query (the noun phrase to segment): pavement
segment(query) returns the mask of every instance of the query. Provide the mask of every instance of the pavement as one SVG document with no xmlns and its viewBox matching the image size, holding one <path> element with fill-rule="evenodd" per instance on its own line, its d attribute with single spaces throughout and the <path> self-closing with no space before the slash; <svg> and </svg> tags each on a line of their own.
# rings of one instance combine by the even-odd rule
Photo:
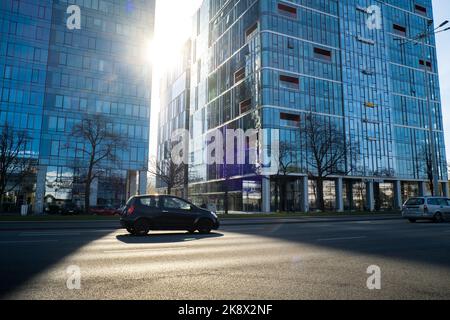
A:
<svg viewBox="0 0 450 320">
<path fill-rule="evenodd" d="M 308 221 L 253 221 L 252 225 L 226 221 L 220 230 L 210 235 L 190 234 L 182 232 L 152 232 L 148 237 L 132 237 L 123 230 L 100 223 L 92 227 L 91 222 L 53 223 L 25 223 L 1 225 L 0 240 L 0 298 L 7 299 L 224 299 L 450 299 L 450 223 L 439 224 L 424 222 L 413 224 L 400 219 L 356 219 L 346 220 L 324 219 Z M 379 267 L 381 290 L 369 290 L 367 286 L 370 266 Z M 80 289 L 73 289 L 73 285 L 79 270 Z"/>
</svg>

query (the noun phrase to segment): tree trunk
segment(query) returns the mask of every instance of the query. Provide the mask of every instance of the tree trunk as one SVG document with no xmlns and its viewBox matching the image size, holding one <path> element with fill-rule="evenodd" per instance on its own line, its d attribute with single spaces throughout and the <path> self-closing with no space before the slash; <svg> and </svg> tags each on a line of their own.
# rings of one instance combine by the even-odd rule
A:
<svg viewBox="0 0 450 320">
<path fill-rule="evenodd" d="M 287 210 L 286 205 L 287 195 L 286 197 L 287 189 L 286 181 L 285 177 L 282 177 L 281 180 L 281 199 L 280 200 L 281 204 L 281 211 L 286 212 Z"/>
<path fill-rule="evenodd" d="M 325 211 L 324 193 L 323 186 L 323 178 L 317 178 L 317 198 L 316 205 L 320 211 Z"/>
<path fill-rule="evenodd" d="M 91 182 L 92 181 L 88 180 L 85 185 L 85 196 L 84 200 L 85 208 L 85 214 L 89 215 L 90 213 L 90 192 Z"/>
<path fill-rule="evenodd" d="M 167 194 L 170 195 L 171 195 L 172 191 L 172 187 L 169 185 L 168 184 L 167 190 Z"/>
<path fill-rule="evenodd" d="M 278 211 L 280 210 L 279 205 L 279 181 L 278 177 L 275 177 L 275 205 L 276 211 Z"/>
</svg>

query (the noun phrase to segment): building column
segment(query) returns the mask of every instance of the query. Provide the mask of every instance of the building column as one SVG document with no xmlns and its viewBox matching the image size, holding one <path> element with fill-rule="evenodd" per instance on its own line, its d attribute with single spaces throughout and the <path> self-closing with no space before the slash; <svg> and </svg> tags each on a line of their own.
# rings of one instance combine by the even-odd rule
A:
<svg viewBox="0 0 450 320">
<path fill-rule="evenodd" d="M 420 181 L 418 182 L 419 188 L 419 196 L 423 196 L 422 197 L 426 195 L 425 192 L 425 183 L 424 181 Z"/>
<path fill-rule="evenodd" d="M 262 178 L 262 208 L 261 208 L 263 213 L 270 213 L 271 211 L 271 190 L 270 177 L 264 176 Z"/>
<path fill-rule="evenodd" d="M 305 176 L 300 178 L 300 202 L 299 200 L 301 212 L 305 212 L 305 213 L 309 212 L 309 188 L 308 177 Z"/>
<path fill-rule="evenodd" d="M 143 195 L 147 194 L 147 171 L 139 171 L 139 182 L 138 193 L 139 195 Z"/>
<path fill-rule="evenodd" d="M 98 187 L 99 181 L 98 183 L 98 178 L 96 178 L 91 182 L 90 189 L 90 193 L 89 202 L 90 206 L 96 206 L 98 202 Z"/>
<path fill-rule="evenodd" d="M 443 196 L 445 197 L 449 197 L 449 183 L 447 182 L 443 182 L 442 184 Z"/>
<path fill-rule="evenodd" d="M 335 186 L 336 192 L 335 190 L 336 200 L 336 211 L 339 212 L 344 212 L 343 190 L 343 178 L 337 178 L 335 182 Z"/>
<path fill-rule="evenodd" d="M 350 210 L 354 210 L 353 192 L 353 180 L 347 180 L 346 185 L 346 196 L 348 204 Z"/>
<path fill-rule="evenodd" d="M 137 194 L 137 175 L 136 171 L 128 171 L 127 186 L 127 193 L 129 199 Z"/>
<path fill-rule="evenodd" d="M 401 185 L 401 181 L 397 180 L 398 181 L 394 181 L 394 209 L 402 209 L 403 204 L 402 197 Z"/>
<path fill-rule="evenodd" d="M 367 207 L 370 212 L 374 212 L 375 210 L 374 188 L 374 184 L 373 180 L 371 180 L 366 183 L 366 189 Z"/>
<path fill-rule="evenodd" d="M 46 184 L 47 166 L 39 166 L 37 171 L 36 182 L 36 186 L 35 199 L 33 211 L 35 215 L 40 215 L 44 213 L 44 201 L 46 188 Z"/>
</svg>

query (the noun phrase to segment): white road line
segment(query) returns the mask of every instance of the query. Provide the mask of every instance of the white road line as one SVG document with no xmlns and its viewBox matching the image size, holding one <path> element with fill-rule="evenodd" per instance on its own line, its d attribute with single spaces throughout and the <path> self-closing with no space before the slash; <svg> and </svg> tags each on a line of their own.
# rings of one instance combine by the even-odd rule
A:
<svg viewBox="0 0 450 320">
<path fill-rule="evenodd" d="M 60 242 L 57 240 L 23 240 L 21 241 L 0 241 L 0 244 L 19 244 L 40 243 L 45 243 L 56 242 Z"/>
<path fill-rule="evenodd" d="M 346 240 L 350 240 L 363 239 L 368 237 L 364 236 L 361 236 L 359 237 L 347 237 L 335 238 L 319 239 L 316 241 L 333 241 Z"/>
</svg>

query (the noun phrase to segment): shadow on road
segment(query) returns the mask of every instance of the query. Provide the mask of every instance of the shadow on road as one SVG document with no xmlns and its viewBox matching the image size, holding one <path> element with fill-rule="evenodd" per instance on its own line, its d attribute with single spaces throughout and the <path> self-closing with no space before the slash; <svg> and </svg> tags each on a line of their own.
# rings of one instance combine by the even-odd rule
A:
<svg viewBox="0 0 450 320">
<path fill-rule="evenodd" d="M 169 243 L 186 242 L 199 240 L 201 239 L 216 238 L 223 237 L 223 234 L 219 233 L 204 234 L 194 233 L 196 234 L 184 233 L 151 233 L 150 235 L 144 236 L 135 236 L 128 234 L 120 235 L 116 236 L 117 240 L 127 244 L 146 244 Z"/>
<path fill-rule="evenodd" d="M 27 282 L 38 275 L 85 246 L 93 242 L 109 235 L 112 231 L 104 230 L 97 230 L 94 232 L 81 231 L 75 230 L 42 229 L 40 230 L 6 231 L 1 231 L 0 236 L 0 273 L 3 277 L 0 281 L 0 299 L 4 299 L 16 290 L 22 287 L 26 288 Z M 62 268 L 61 272 L 64 273 L 69 265 Z"/>
</svg>

